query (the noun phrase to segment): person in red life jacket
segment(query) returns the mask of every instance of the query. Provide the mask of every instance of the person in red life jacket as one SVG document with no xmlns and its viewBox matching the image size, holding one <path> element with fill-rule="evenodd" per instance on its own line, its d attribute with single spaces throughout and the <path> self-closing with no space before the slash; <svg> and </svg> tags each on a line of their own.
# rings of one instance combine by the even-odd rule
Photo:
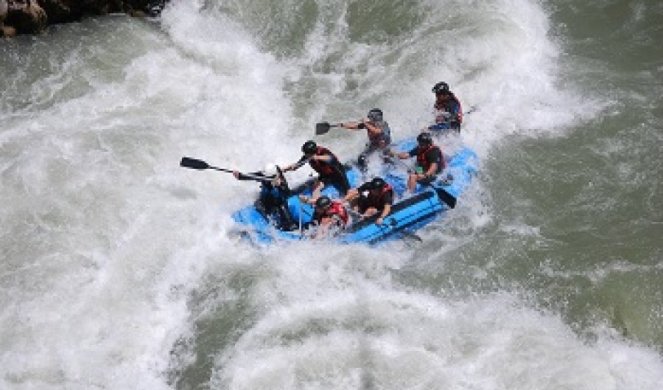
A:
<svg viewBox="0 0 663 390">
<path fill-rule="evenodd" d="M 433 86 L 432 91 L 436 96 L 436 100 L 434 106 L 435 123 L 427 128 L 428 130 L 438 132 L 442 130 L 451 129 L 460 132 L 463 116 L 461 104 L 458 98 L 450 91 L 449 86 L 446 82 L 439 82 Z"/>
<path fill-rule="evenodd" d="M 379 213 L 375 223 L 381 225 L 385 217 L 391 212 L 391 208 L 393 204 L 394 196 L 393 188 L 380 177 L 376 177 L 370 181 L 366 182 L 357 188 L 350 190 L 344 200 L 351 204 L 356 211 L 360 213 L 363 217 L 369 217 Z"/>
<path fill-rule="evenodd" d="M 340 201 L 332 201 L 328 196 L 324 195 L 317 198 L 310 199 L 305 196 L 301 195 L 300 198 L 303 202 L 314 205 L 313 224 L 317 225 L 317 229 L 313 238 L 323 238 L 335 235 L 347 227 L 349 220 L 349 215 L 346 209 Z"/>
<path fill-rule="evenodd" d="M 334 154 L 329 149 L 317 145 L 314 141 L 310 140 L 304 143 L 302 147 L 303 156 L 295 163 L 283 169 L 282 172 L 297 170 L 308 162 L 312 169 L 314 169 L 319 175 L 313 185 L 313 197 L 316 198 L 320 195 L 320 192 L 325 185 L 334 185 L 341 195 L 345 195 L 350 187 L 348 179 L 345 172 L 345 168 Z"/>
<path fill-rule="evenodd" d="M 375 108 L 368 111 L 367 118 L 354 122 L 344 122 L 337 124 L 341 127 L 351 130 L 356 130 L 365 129 L 368 137 L 368 141 L 363 152 L 360 155 L 358 159 L 358 164 L 360 168 L 366 166 L 366 160 L 369 155 L 378 150 L 384 150 L 391 142 L 391 131 L 388 123 L 384 120 L 382 110 Z"/>
<path fill-rule="evenodd" d="M 389 150 L 389 155 L 401 159 L 406 159 L 412 157 L 416 157 L 416 167 L 415 172 L 410 173 L 407 185 L 409 193 L 414 193 L 417 183 L 424 184 L 428 184 L 436 180 L 437 176 L 445 167 L 444 157 L 440 148 L 434 144 L 430 133 L 425 132 L 418 135 L 417 140 L 418 145 L 408 152 L 395 153 Z"/>
</svg>

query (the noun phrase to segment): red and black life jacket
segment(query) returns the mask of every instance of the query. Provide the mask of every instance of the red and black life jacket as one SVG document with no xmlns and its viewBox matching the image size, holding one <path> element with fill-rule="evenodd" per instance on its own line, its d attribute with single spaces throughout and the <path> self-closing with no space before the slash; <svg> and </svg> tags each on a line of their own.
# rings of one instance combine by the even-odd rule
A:
<svg viewBox="0 0 663 390">
<path fill-rule="evenodd" d="M 321 213 L 316 213 L 316 219 L 319 223 L 324 218 L 330 218 L 336 216 L 342 223 L 342 227 L 346 226 L 349 220 L 349 216 L 345 208 L 341 202 L 336 201 L 332 201 L 332 203 L 328 209 Z"/>
<path fill-rule="evenodd" d="M 322 176 L 329 176 L 334 174 L 339 173 L 339 168 L 336 166 L 339 165 L 338 160 L 332 152 L 326 148 L 318 146 L 316 150 L 315 155 L 320 156 L 325 156 L 327 155 L 332 156 L 333 160 L 331 163 L 323 161 L 316 160 L 310 159 L 309 163 L 312 168 Z"/>
<path fill-rule="evenodd" d="M 441 158 L 440 157 L 440 162 L 435 173 L 441 172 L 445 165 L 444 156 L 441 150 L 438 146 L 434 145 L 430 145 L 424 148 L 420 147 L 418 149 L 416 158 L 417 160 L 417 166 L 422 167 L 424 172 L 426 172 L 429 170 L 431 163 L 426 158 L 426 154 L 430 151 L 435 149 L 439 150 Z"/>
<path fill-rule="evenodd" d="M 391 192 L 393 197 L 393 189 L 391 185 L 385 184 L 381 190 L 378 194 L 374 194 L 374 192 L 370 191 L 362 203 L 362 204 L 366 209 L 372 207 L 381 211 L 385 207 L 384 199 L 387 194 Z"/>
<path fill-rule="evenodd" d="M 461 104 L 458 98 L 454 94 L 450 94 L 449 98 L 446 102 L 442 104 L 435 102 L 434 107 L 435 111 L 443 111 L 452 114 L 451 120 L 460 124 L 462 123 L 463 119 L 463 113 Z"/>
</svg>

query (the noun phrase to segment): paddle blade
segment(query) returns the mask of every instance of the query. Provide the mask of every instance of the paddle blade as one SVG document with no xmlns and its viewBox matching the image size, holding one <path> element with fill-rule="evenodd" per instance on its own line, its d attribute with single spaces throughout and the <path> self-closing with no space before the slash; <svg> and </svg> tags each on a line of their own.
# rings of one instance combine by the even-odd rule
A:
<svg viewBox="0 0 663 390">
<path fill-rule="evenodd" d="M 455 208 L 457 200 L 457 198 L 452 195 L 448 192 L 442 188 L 435 188 L 436 191 L 439 198 L 451 208 Z"/>
<path fill-rule="evenodd" d="M 317 123 L 316 126 L 315 131 L 316 135 L 320 135 L 324 134 L 328 132 L 332 126 L 327 122 L 320 122 L 322 123 Z"/>
<path fill-rule="evenodd" d="M 201 160 L 191 158 L 187 157 L 182 157 L 181 161 L 180 162 L 180 166 L 183 167 L 200 170 L 208 169 L 209 165 L 205 162 Z"/>
</svg>

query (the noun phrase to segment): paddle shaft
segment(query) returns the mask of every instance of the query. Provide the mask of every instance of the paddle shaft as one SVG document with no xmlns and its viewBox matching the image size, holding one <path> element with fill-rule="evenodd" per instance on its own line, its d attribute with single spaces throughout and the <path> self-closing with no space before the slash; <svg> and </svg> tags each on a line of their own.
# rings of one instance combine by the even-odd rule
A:
<svg viewBox="0 0 663 390">
<path fill-rule="evenodd" d="M 462 114 L 465 115 L 465 116 L 473 113 L 474 112 L 475 112 L 479 109 L 475 106 L 471 107 L 470 108 L 470 109 Z"/>
<path fill-rule="evenodd" d="M 268 178 L 244 173 L 240 173 L 241 176 L 248 179 L 258 181 L 272 181 L 273 179 Z M 234 173 L 234 171 L 229 169 L 216 167 L 214 166 L 209 166 L 208 169 L 211 169 L 223 172 L 230 173 Z"/>
<path fill-rule="evenodd" d="M 234 173 L 235 171 L 230 169 L 222 168 L 209 165 L 205 161 L 188 157 L 183 157 L 180 162 L 180 166 L 192 169 L 201 170 L 211 169 L 227 173 Z M 265 177 L 257 176 L 249 174 L 240 174 L 244 177 L 251 180 L 260 181 L 271 181 L 272 179 Z"/>
<path fill-rule="evenodd" d="M 234 171 L 229 169 L 221 168 L 213 166 L 210 166 L 207 168 L 223 172 L 229 173 L 233 173 Z"/>
</svg>

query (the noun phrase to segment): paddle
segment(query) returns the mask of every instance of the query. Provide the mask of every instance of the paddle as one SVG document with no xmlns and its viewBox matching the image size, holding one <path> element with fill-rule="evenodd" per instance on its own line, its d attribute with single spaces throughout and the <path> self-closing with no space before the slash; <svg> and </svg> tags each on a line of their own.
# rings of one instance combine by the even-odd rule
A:
<svg viewBox="0 0 663 390">
<path fill-rule="evenodd" d="M 469 115 L 478 110 L 478 107 L 476 106 L 471 106 L 469 110 L 463 113 L 464 116 Z"/>
<path fill-rule="evenodd" d="M 211 166 L 205 162 L 205 161 L 188 157 L 182 157 L 179 166 L 192 169 L 201 170 L 211 169 L 228 173 L 233 173 L 233 170 Z M 253 180 L 260 181 L 271 181 L 271 179 L 263 177 L 256 176 L 248 174 L 241 174 L 245 177 Z"/>
<path fill-rule="evenodd" d="M 316 135 L 320 135 L 325 134 L 330 130 L 330 128 L 336 127 L 340 127 L 340 123 L 338 124 L 331 124 L 327 122 L 316 123 L 315 133 Z"/>
<path fill-rule="evenodd" d="M 416 234 L 411 232 L 409 232 L 403 229 L 399 231 L 399 233 L 406 237 L 413 239 L 420 242 L 423 242 L 422 238 Z M 397 223 L 395 219 L 391 219 L 389 224 L 393 227 L 396 227 Z"/>
<path fill-rule="evenodd" d="M 182 157 L 180 162 L 180 166 L 183 167 L 200 170 L 213 169 L 229 173 L 233 172 L 232 170 L 211 166 L 204 161 L 188 157 Z"/>
<path fill-rule="evenodd" d="M 434 189 L 439 198 L 452 209 L 455 208 L 457 201 L 456 197 L 451 194 L 444 189 L 433 186 L 432 183 L 421 183 L 419 184 L 427 185 Z M 403 162 L 397 157 L 393 157 L 385 156 L 393 161 L 394 159 L 404 167 L 405 167 L 408 172 L 412 174 L 412 169 L 408 165 Z"/>
</svg>

